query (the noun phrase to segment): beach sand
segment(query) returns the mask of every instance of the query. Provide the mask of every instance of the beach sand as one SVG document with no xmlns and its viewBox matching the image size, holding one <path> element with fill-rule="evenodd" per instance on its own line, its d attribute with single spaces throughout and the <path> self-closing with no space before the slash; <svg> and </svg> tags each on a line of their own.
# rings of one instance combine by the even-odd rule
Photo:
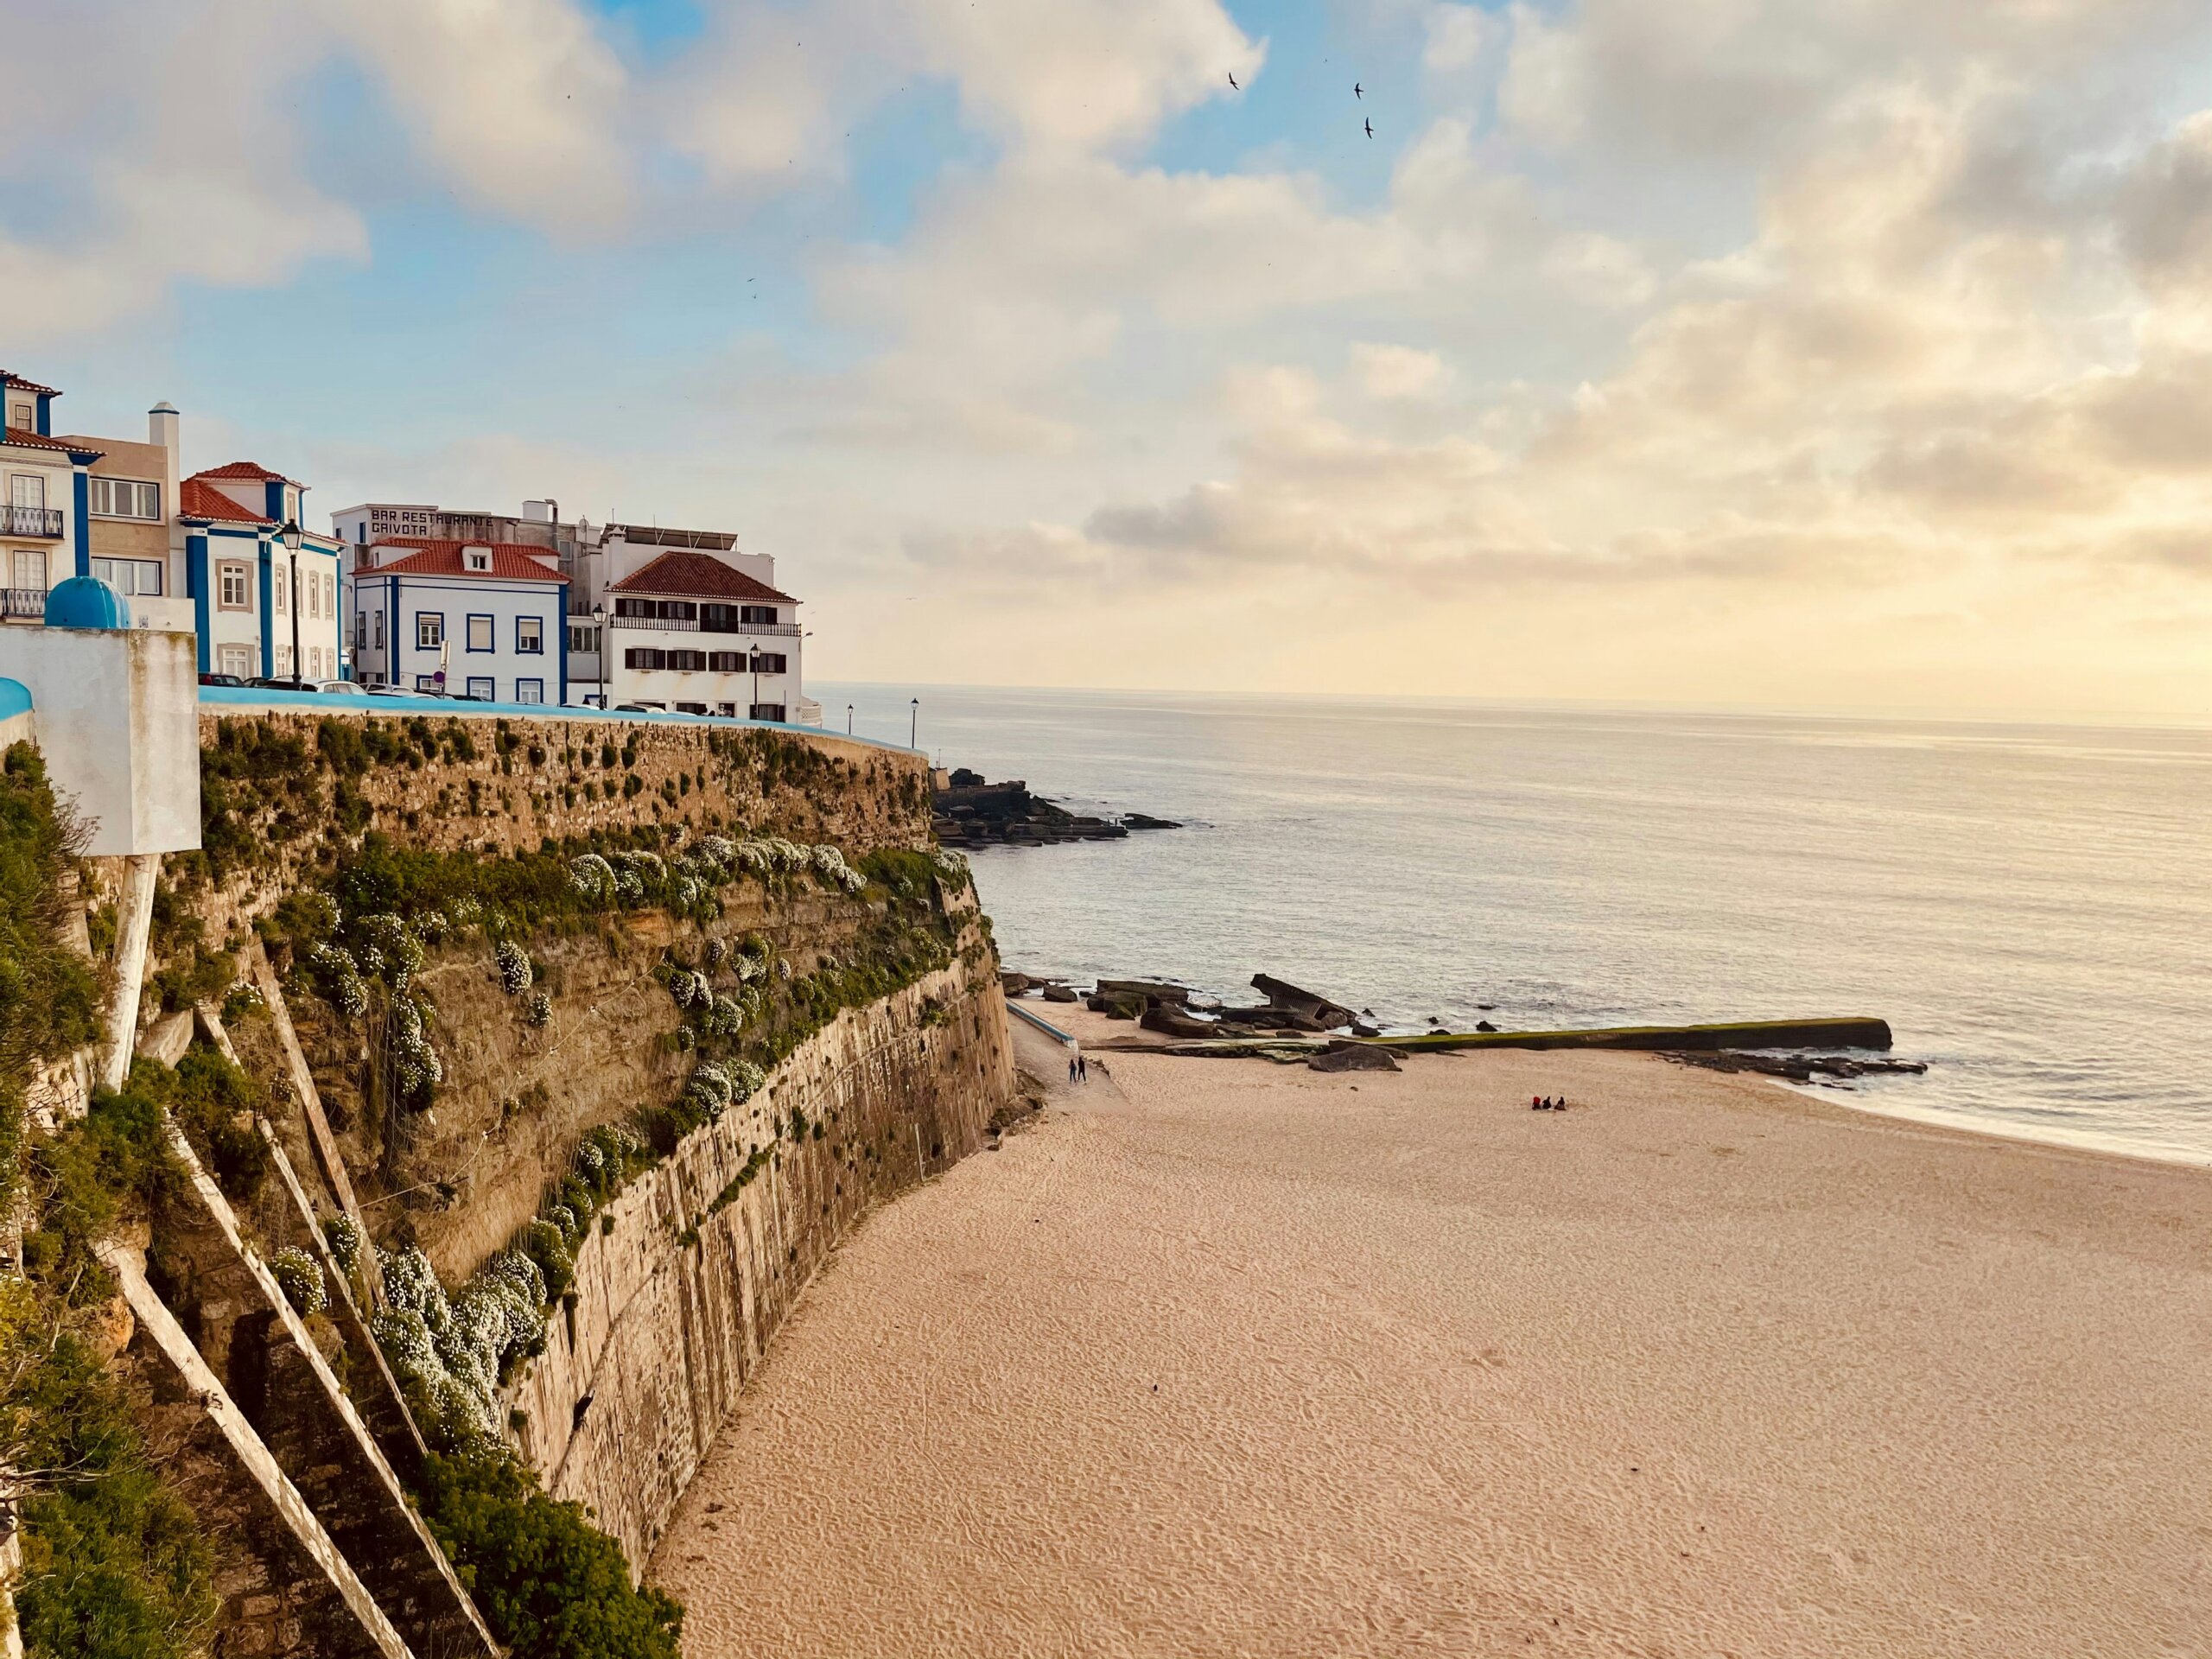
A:
<svg viewBox="0 0 2212 1659">
<path fill-rule="evenodd" d="M 651 1575 L 686 1601 L 689 1656 L 1255 1656 L 1459 1654 L 2154 1656 L 2212 1654 L 2212 1173 L 1922 1127 L 1640 1055 L 1493 1053 L 1410 1059 L 1402 1073 L 1325 1076 L 1268 1063 L 1109 1055 L 1113 1081 L 1056 1093 L 1042 1122 L 875 1215 L 821 1273 L 687 1497 Z M 1532 1114 L 1530 1094 L 1565 1090 L 1572 1110 Z M 1032 1071 L 1057 1063 L 1024 1034 Z"/>
</svg>

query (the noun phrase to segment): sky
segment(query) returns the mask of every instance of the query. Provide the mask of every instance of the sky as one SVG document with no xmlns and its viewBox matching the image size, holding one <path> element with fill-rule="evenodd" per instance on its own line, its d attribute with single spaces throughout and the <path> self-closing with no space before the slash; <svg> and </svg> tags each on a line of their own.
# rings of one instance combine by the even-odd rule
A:
<svg viewBox="0 0 2212 1659">
<path fill-rule="evenodd" d="M 188 468 L 249 457 L 308 482 L 322 513 L 371 499 L 501 511 L 550 494 L 568 514 L 734 531 L 805 603 L 809 675 L 821 679 L 2212 717 L 2212 10 L 2191 0 L 10 0 L 0 126 L 0 364 L 63 391 L 60 429 L 137 438 L 156 398 L 181 407 Z"/>
</svg>

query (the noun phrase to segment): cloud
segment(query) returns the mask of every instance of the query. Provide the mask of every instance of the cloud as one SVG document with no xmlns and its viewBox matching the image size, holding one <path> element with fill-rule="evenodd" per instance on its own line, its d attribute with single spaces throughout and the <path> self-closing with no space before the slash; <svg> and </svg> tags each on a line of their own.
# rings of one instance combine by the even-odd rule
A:
<svg viewBox="0 0 2212 1659">
<path fill-rule="evenodd" d="M 620 63 L 574 0 L 321 0 L 321 9 L 334 36 L 375 73 L 405 129 L 439 172 L 466 195 L 504 215 L 558 232 L 588 235 L 622 211 L 629 171 L 620 118 L 629 80 Z"/>
</svg>

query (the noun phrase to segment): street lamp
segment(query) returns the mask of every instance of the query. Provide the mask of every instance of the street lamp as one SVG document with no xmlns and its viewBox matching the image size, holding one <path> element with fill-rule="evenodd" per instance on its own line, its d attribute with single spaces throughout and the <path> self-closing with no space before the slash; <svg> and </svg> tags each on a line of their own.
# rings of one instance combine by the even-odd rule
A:
<svg viewBox="0 0 2212 1659">
<path fill-rule="evenodd" d="M 760 718 L 760 701 L 759 692 L 759 680 L 761 671 L 761 653 L 758 646 L 750 647 L 749 664 L 753 677 L 752 702 L 748 711 L 749 717 L 755 720 Z"/>
<path fill-rule="evenodd" d="M 910 748 L 918 748 L 918 697 L 911 698 Z"/>
<path fill-rule="evenodd" d="M 848 725 L 849 735 L 853 734 L 854 728 L 854 705 L 849 702 L 848 709 Z"/>
<path fill-rule="evenodd" d="M 296 683 L 302 683 L 299 621 L 300 604 L 298 553 L 302 539 L 302 532 L 296 519 L 288 518 L 279 532 L 280 539 L 289 552 L 290 576 L 289 596 L 292 637 L 291 677 Z"/>
<path fill-rule="evenodd" d="M 603 712 L 607 708 L 607 695 L 606 691 L 608 643 L 606 637 L 605 626 L 606 611 L 603 602 L 595 602 L 591 612 L 594 626 L 594 653 L 599 688 L 599 706 Z"/>
</svg>

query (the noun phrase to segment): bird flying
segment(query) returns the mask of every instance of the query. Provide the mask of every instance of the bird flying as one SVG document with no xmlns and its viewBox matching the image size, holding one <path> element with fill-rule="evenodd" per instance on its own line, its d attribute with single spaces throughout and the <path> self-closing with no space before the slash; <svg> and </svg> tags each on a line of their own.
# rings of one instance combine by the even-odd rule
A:
<svg viewBox="0 0 2212 1659">
<path fill-rule="evenodd" d="M 1229 83 L 1233 89 L 1242 90 L 1236 79 L 1233 72 L 1228 73 Z"/>
<path fill-rule="evenodd" d="M 1355 98 L 1363 98 L 1363 88 L 1360 83 L 1356 81 L 1354 89 Z"/>
<path fill-rule="evenodd" d="M 1374 136 L 1371 119 L 1363 120 L 1363 126 L 1366 136 L 1371 139 Z"/>
</svg>

